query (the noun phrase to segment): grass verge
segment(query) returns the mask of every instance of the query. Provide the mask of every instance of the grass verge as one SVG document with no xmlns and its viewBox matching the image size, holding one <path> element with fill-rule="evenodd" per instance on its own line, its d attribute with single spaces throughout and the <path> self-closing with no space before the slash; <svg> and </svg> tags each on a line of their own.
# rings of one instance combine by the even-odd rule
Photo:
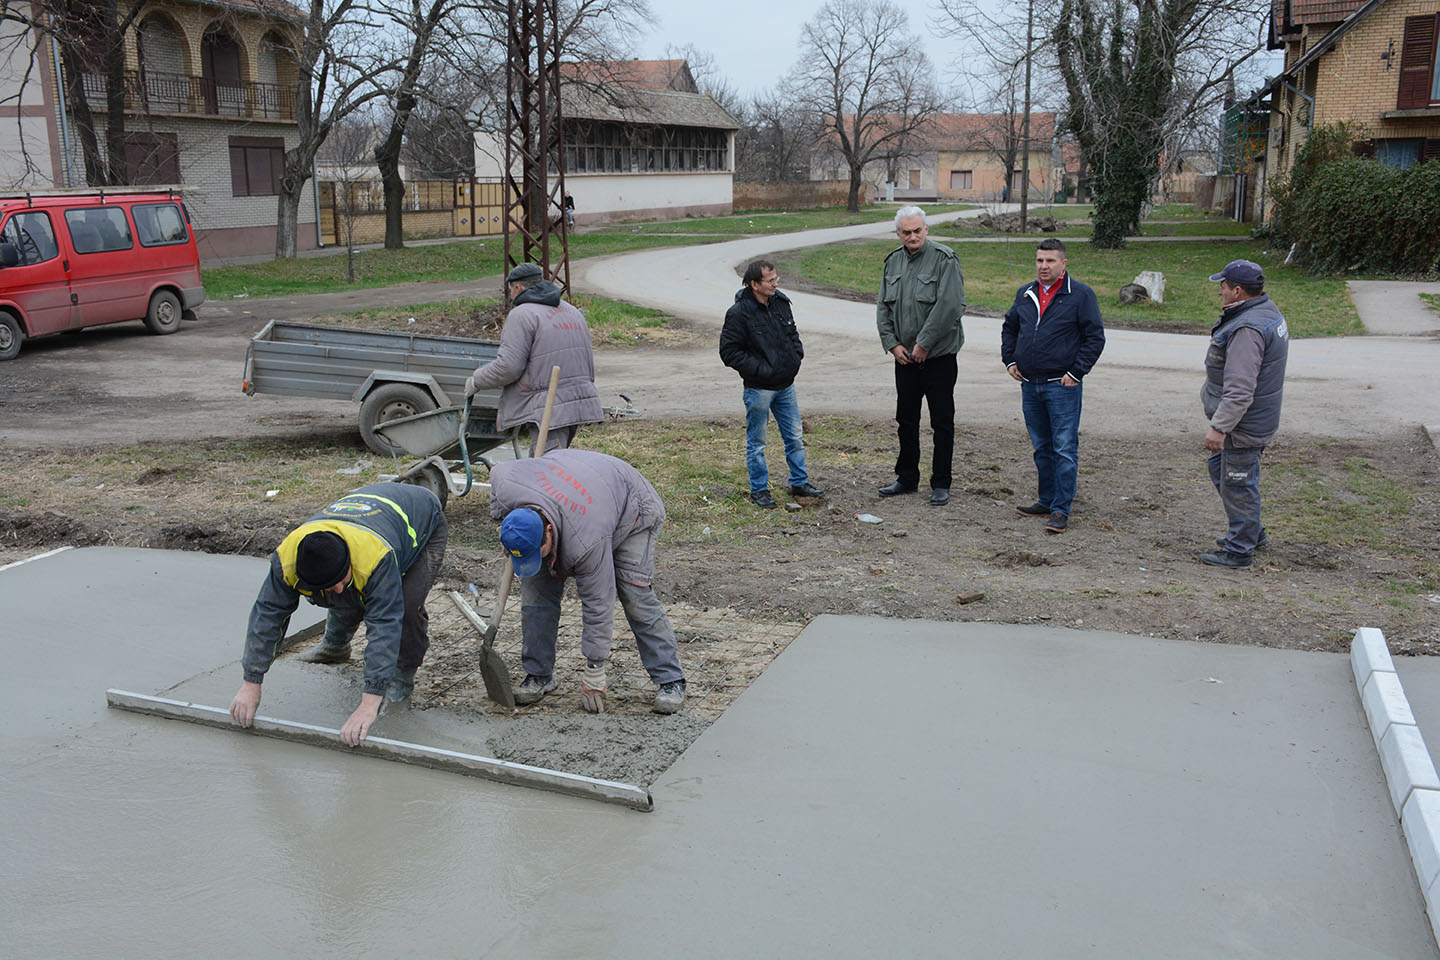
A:
<svg viewBox="0 0 1440 960">
<path fill-rule="evenodd" d="M 500 302 L 498 298 L 465 298 L 456 300 L 357 311 L 317 318 L 311 322 L 378 330 L 392 330 L 481 339 L 497 339 L 501 330 Z M 664 332 L 674 317 L 664 312 L 598 296 L 576 295 L 572 301 L 585 315 L 595 345 L 628 346 L 665 339 Z"/>
<path fill-rule="evenodd" d="M 1283 254 L 1266 250 L 1264 242 L 1188 241 L 1158 245 L 1133 245 L 1120 250 L 1096 250 L 1077 244 L 1068 252 L 1073 275 L 1094 288 L 1106 323 L 1119 327 L 1204 333 L 1212 327 L 1219 313 L 1218 294 L 1208 277 L 1230 260 L 1244 258 L 1259 262 L 1266 271 L 1267 289 L 1286 316 L 1292 336 L 1309 337 L 1363 333 L 1363 328 L 1341 278 L 1313 276 L 1298 268 L 1283 266 Z M 954 243 L 964 269 L 968 305 L 998 315 L 1011 306 L 1017 286 L 1033 278 L 1034 238 L 1017 239 L 1004 243 Z M 839 244 L 801 250 L 782 258 L 785 275 L 801 277 L 810 283 L 874 297 L 884 257 L 896 246 L 888 241 Z M 1160 269 L 1166 274 L 1165 304 L 1118 305 L 1117 290 L 1143 270 Z"/>
</svg>

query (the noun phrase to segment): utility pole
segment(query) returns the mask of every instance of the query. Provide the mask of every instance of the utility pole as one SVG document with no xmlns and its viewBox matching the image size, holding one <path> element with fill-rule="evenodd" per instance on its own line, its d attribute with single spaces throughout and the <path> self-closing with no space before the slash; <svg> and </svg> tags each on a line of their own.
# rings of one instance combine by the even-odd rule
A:
<svg viewBox="0 0 1440 960">
<path fill-rule="evenodd" d="M 505 132 L 505 204 L 504 237 L 506 272 L 521 262 L 536 262 L 568 298 L 570 291 L 568 236 L 563 209 L 565 157 L 560 82 L 560 48 L 558 0 L 508 0 L 507 63 Z M 503 300 L 509 305 L 508 289 Z"/>
<path fill-rule="evenodd" d="M 1035 0 L 1027 0 L 1027 22 L 1025 48 L 1025 85 L 1023 103 L 1022 132 L 1021 140 L 1022 154 L 1021 168 L 1022 178 L 1020 193 L 1020 233 L 1026 233 L 1028 226 L 1028 188 L 1031 110 L 1031 73 L 1032 61 L 1034 5 Z"/>
</svg>

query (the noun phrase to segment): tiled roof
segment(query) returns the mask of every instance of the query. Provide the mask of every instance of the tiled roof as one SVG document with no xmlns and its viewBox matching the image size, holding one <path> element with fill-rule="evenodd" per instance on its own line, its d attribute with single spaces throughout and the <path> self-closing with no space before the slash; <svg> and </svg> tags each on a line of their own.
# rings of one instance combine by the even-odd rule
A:
<svg viewBox="0 0 1440 960">
<path fill-rule="evenodd" d="M 1305 25 L 1317 24 L 1338 23 L 1353 13 L 1364 4 L 1366 0 L 1272 0 L 1270 10 L 1272 30 L 1276 37 L 1292 33 Z"/>
<path fill-rule="evenodd" d="M 565 63 L 561 65 L 562 79 L 579 79 L 590 83 L 617 84 L 642 89 L 658 91 L 670 90 L 689 93 L 698 93 L 685 60 L 681 59 L 660 60 L 591 61 L 578 63 Z"/>
<path fill-rule="evenodd" d="M 603 91 L 592 86 L 566 82 L 561 89 L 562 114 L 566 117 L 636 123 L 649 123 L 734 130 L 739 128 L 739 123 L 709 95 L 668 90 L 633 87 L 607 88 Z"/>
<path fill-rule="evenodd" d="M 908 136 L 906 146 L 908 150 L 931 150 L 962 151 L 974 149 L 990 149 L 1001 141 L 1011 115 L 997 114 L 942 114 L 934 116 L 925 127 Z M 1031 112 L 1030 137 L 1035 148 L 1048 149 L 1055 130 L 1056 114 L 1049 112 Z M 833 130 L 827 136 L 832 142 L 837 138 Z M 1017 136 L 1019 129 L 1019 118 L 1017 114 L 1015 118 Z"/>
</svg>

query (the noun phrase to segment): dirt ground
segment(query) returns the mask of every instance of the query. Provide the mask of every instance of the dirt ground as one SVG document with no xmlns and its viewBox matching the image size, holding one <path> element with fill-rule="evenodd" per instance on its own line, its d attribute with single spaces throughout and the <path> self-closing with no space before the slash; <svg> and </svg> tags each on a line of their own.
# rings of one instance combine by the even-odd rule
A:
<svg viewBox="0 0 1440 960">
<path fill-rule="evenodd" d="M 845 450 L 812 449 L 812 480 L 829 492 L 824 500 L 744 529 L 738 542 L 672 526 L 662 548 L 657 590 L 672 612 L 691 689 L 694 735 L 729 704 L 812 618 L 826 612 L 954 621 L 958 639 L 969 621 L 1044 624 L 1186 640 L 1339 651 L 1358 626 L 1380 627 L 1396 653 L 1440 652 L 1440 457 L 1421 429 L 1358 439 L 1284 432 L 1266 456 L 1263 479 L 1271 543 L 1250 572 L 1217 571 L 1195 561 L 1222 531 L 1224 519 L 1191 431 L 1115 428 L 1114 417 L 1101 417 L 1082 433 L 1080 489 L 1069 533 L 1053 537 L 1013 508 L 1033 499 L 1034 472 L 1017 409 L 970 420 L 962 391 L 990 385 L 962 387 L 951 504 L 933 509 L 922 495 L 880 501 L 873 491 L 890 480 L 894 438 L 885 391 L 854 396 L 845 415 L 865 440 Z M 20 358 L 0 367 L 0 564 L 62 545 L 116 544 L 264 556 L 312 508 L 262 511 L 228 498 L 225 487 L 164 466 L 147 468 L 93 496 L 82 475 L 67 479 L 78 494 L 53 504 L 16 504 L 20 476 L 41 475 L 48 461 L 105 457 L 128 443 L 191 446 L 233 436 L 271 437 L 282 461 L 303 467 L 309 449 L 338 447 L 364 459 L 350 405 L 242 395 L 237 388 L 245 342 L 265 317 L 203 318 L 174 337 L 154 338 L 124 326 L 30 344 Z M 476 635 L 445 594 L 477 583 L 485 607 L 500 564 L 477 531 L 491 528 L 482 494 L 451 503 L 452 547 L 431 603 L 434 645 L 414 701 L 418 707 L 490 710 L 474 668 Z M 735 484 L 706 487 L 709 498 L 741 502 L 743 425 L 737 384 L 718 380 L 710 328 L 681 323 L 658 345 L 598 353 L 597 364 L 635 371 L 651 365 L 693 385 L 674 412 L 652 403 L 646 417 L 691 421 L 735 434 Z M 617 624 L 612 705 L 621 716 L 646 713 L 652 693 L 621 617 Z M 563 674 L 561 690 L 526 715 L 580 720 L 573 675 Z M 875 638 L 876 663 L 896 680 L 924 666 L 892 658 L 882 631 Z M 562 625 L 562 662 L 579 663 L 577 622 Z M 806 344 L 817 355 L 851 348 L 816 337 Z M 504 650 L 518 678 L 518 634 Z M 264 473 L 269 464 L 234 464 L 233 471 Z"/>
</svg>

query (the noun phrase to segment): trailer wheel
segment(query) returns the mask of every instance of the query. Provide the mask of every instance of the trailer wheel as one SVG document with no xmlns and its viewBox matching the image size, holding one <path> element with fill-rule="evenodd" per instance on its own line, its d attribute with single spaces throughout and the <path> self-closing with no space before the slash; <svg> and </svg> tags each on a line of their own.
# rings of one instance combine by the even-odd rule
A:
<svg viewBox="0 0 1440 960">
<path fill-rule="evenodd" d="M 179 300 L 170 291 L 160 290 L 152 296 L 144 323 L 151 332 L 158 335 L 170 334 L 179 330 L 182 314 L 182 310 Z"/>
<path fill-rule="evenodd" d="M 16 357 L 20 351 L 24 337 L 19 324 L 14 316 L 6 312 L 0 311 L 0 361 L 7 361 Z"/>
<path fill-rule="evenodd" d="M 390 383 L 377 388 L 366 397 L 361 406 L 359 416 L 360 432 L 367 447 L 376 453 L 386 456 L 400 456 L 406 452 L 401 448 L 392 445 L 375 433 L 375 427 L 388 421 L 416 415 L 436 409 L 437 404 L 427 391 L 413 385 L 401 383 Z"/>
<path fill-rule="evenodd" d="M 441 506 L 442 510 L 446 507 L 449 496 L 449 486 L 438 467 L 430 464 L 407 480 L 411 484 L 425 488 L 437 497 Z"/>
</svg>

